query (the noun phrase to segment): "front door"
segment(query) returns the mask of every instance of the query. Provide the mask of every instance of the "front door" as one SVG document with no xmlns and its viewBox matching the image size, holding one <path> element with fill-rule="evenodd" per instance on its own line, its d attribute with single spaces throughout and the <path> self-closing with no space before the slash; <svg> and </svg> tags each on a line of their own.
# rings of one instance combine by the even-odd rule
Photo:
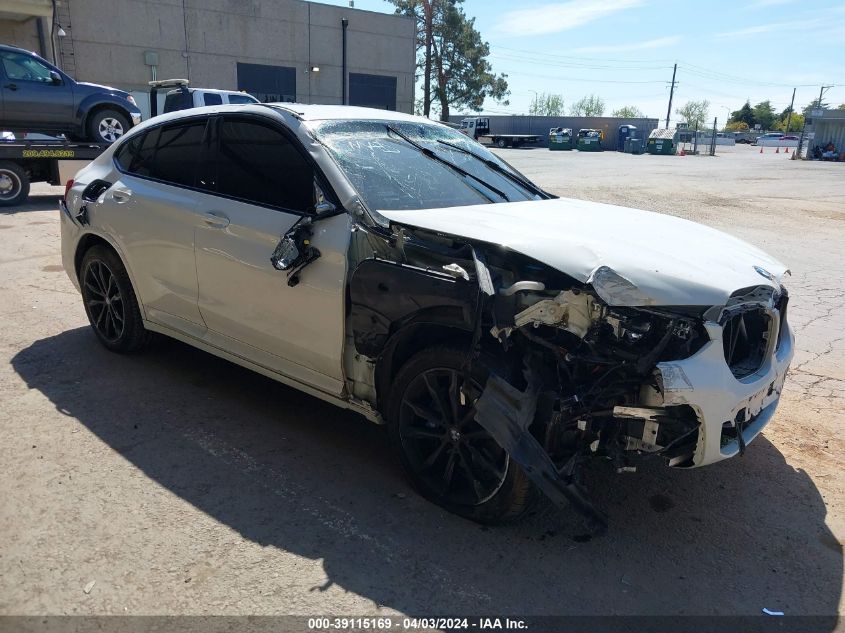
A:
<svg viewBox="0 0 845 633">
<path fill-rule="evenodd" d="M 296 141 L 268 122 L 246 117 L 220 118 L 217 129 L 217 155 L 213 171 L 218 195 L 213 207 L 205 210 L 218 220 L 201 224 L 196 232 L 196 259 L 200 312 L 208 328 L 207 341 L 261 365 L 329 393 L 340 394 L 343 388 L 342 353 L 344 338 L 344 295 L 349 218 L 344 214 L 314 223 L 312 243 L 321 253 L 321 257 L 301 271 L 299 284 L 289 287 L 287 273 L 275 269 L 269 260 L 282 235 L 313 208 L 315 172 Z"/>
<path fill-rule="evenodd" d="M 28 54 L 2 50 L 0 57 L 3 77 L 0 85 L 3 95 L 2 99 L 4 106 L 2 125 L 35 132 L 71 129 L 74 123 L 74 102 L 72 85 L 65 79 L 56 84 L 51 74 L 52 69 L 33 56 Z"/>
</svg>

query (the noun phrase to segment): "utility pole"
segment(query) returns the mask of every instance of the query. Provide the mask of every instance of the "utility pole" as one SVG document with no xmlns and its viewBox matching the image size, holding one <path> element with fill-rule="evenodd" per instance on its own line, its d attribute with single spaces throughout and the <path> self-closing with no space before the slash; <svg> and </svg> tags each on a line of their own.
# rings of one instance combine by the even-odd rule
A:
<svg viewBox="0 0 845 633">
<path fill-rule="evenodd" d="M 433 0 L 423 0 L 422 4 L 424 15 L 424 30 L 425 46 L 424 69 L 423 115 L 428 118 L 430 114 L 431 100 L 431 83 L 432 61 L 432 42 L 433 20 Z"/>
<path fill-rule="evenodd" d="M 820 90 L 820 94 L 816 105 L 817 110 L 822 108 L 822 101 L 824 93 L 828 90 L 833 87 L 832 85 L 826 86 L 822 85 Z"/>
<path fill-rule="evenodd" d="M 672 81 L 671 85 L 669 102 L 666 119 L 666 127 L 668 130 L 669 126 L 672 105 L 675 82 L 677 67 L 677 62 L 674 65 Z"/>
<path fill-rule="evenodd" d="M 785 133 L 788 134 L 790 130 L 790 124 L 793 111 L 795 97 L 796 93 L 796 89 L 794 87 L 791 103 L 789 109 L 787 122 L 786 129 Z"/>
</svg>

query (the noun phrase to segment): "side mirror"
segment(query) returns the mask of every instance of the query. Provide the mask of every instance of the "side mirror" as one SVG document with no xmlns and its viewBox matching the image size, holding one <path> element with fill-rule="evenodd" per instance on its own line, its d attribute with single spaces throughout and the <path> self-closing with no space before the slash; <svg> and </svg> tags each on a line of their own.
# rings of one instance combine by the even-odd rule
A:
<svg viewBox="0 0 845 633">
<path fill-rule="evenodd" d="M 53 85 L 61 85 L 63 82 L 62 76 L 55 70 L 51 70 L 49 74 Z"/>
<path fill-rule="evenodd" d="M 285 235 L 278 244 L 271 257 L 271 262 L 276 270 L 289 270 L 297 261 L 300 257 L 300 252 L 297 246 L 296 241 L 292 235 Z"/>
</svg>

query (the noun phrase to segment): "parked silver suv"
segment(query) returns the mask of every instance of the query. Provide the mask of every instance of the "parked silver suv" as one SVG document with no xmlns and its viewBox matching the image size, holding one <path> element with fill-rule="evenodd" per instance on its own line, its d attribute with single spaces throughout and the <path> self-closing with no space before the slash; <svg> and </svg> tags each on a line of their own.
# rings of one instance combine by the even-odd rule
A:
<svg viewBox="0 0 845 633">
<path fill-rule="evenodd" d="M 81 293 L 93 330 L 105 347 L 122 353 L 141 350 L 151 332 L 163 333 L 385 424 L 405 468 L 421 494 L 459 514 L 484 523 L 514 519 L 530 508 L 539 490 L 560 505 L 572 503 L 596 530 L 605 526 L 605 515 L 589 501 L 582 485 L 584 463 L 600 458 L 621 473 L 632 469 L 638 456 L 662 457 L 671 467 L 698 467 L 741 453 L 773 416 L 793 352 L 793 337 L 786 320 L 785 266 L 758 249 L 715 230 L 674 217 L 549 195 L 479 144 L 450 128 L 419 117 L 363 108 L 274 104 L 202 108 L 164 115 L 139 126 L 75 176 L 62 203 L 63 265 Z"/>
</svg>

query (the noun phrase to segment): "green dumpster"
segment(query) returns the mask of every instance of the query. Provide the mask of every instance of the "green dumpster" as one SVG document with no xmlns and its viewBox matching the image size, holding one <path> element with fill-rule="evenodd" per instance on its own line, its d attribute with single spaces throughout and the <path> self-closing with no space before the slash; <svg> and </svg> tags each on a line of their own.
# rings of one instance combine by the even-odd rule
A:
<svg viewBox="0 0 845 633">
<path fill-rule="evenodd" d="M 602 135 L 599 130 L 591 129 L 582 129 L 578 131 L 577 148 L 580 151 L 602 151 Z"/>
<path fill-rule="evenodd" d="M 647 153 L 654 155 L 674 155 L 676 151 L 677 139 L 676 140 L 677 131 L 674 129 L 655 129 L 650 134 L 646 146 Z"/>
<path fill-rule="evenodd" d="M 572 150 L 573 148 L 572 130 L 567 128 L 557 127 L 559 128 L 551 128 L 549 135 L 549 148 L 551 151 Z"/>
</svg>

